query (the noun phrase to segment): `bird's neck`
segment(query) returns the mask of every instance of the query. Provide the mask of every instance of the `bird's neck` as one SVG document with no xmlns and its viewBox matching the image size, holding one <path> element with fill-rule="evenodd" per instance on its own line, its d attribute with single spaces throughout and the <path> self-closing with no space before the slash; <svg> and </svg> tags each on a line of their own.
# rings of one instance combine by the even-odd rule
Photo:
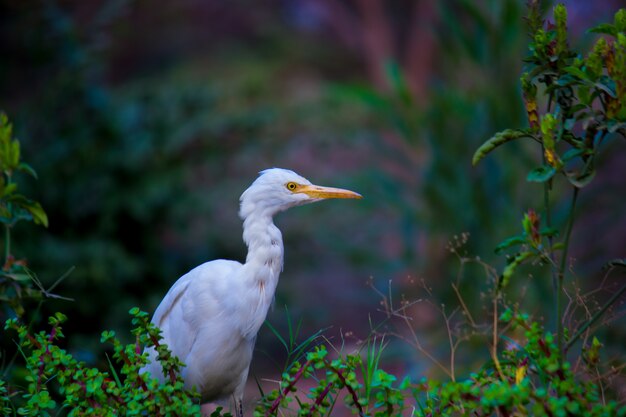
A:
<svg viewBox="0 0 626 417">
<path fill-rule="evenodd" d="M 257 286 L 259 290 L 266 298 L 273 299 L 274 293 L 283 264 L 283 244 L 281 232 L 274 224 L 271 214 L 263 213 L 254 213 L 245 218 L 244 225 L 243 239 L 248 247 L 248 252 L 245 265 L 248 272 L 246 278 L 251 281 L 250 284 Z"/>
</svg>

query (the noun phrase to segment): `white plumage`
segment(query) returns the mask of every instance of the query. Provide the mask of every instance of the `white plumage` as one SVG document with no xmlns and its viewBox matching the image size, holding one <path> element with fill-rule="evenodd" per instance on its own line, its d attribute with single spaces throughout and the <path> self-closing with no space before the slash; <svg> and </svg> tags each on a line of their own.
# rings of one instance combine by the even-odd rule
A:
<svg viewBox="0 0 626 417">
<path fill-rule="evenodd" d="M 240 197 L 240 216 L 243 220 L 243 240 L 249 248 L 245 264 L 228 260 L 217 260 L 205 263 L 195 268 L 177 280 L 157 308 L 152 320 L 163 332 L 163 341 L 185 365 L 182 376 L 188 388 L 195 386 L 200 393 L 203 402 L 226 402 L 232 397 L 235 401 L 238 416 L 242 416 L 242 398 L 257 333 L 264 321 L 273 298 L 283 264 L 283 245 L 281 231 L 273 224 L 273 215 L 292 207 L 329 198 L 362 198 L 359 194 L 346 190 L 312 185 L 309 181 L 290 170 L 272 168 L 261 172 L 259 177 Z M 154 349 L 148 349 L 151 363 L 141 370 L 163 380 L 164 376 Z"/>
</svg>

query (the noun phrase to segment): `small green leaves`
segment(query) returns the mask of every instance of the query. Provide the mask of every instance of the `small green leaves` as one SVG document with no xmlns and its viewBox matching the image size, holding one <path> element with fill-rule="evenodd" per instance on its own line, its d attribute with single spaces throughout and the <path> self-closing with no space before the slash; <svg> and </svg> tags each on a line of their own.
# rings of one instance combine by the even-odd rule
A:
<svg viewBox="0 0 626 417">
<path fill-rule="evenodd" d="M 530 182 L 545 182 L 551 179 L 557 172 L 555 168 L 551 166 L 544 165 L 539 167 L 535 168 L 529 172 L 526 179 Z"/>
<path fill-rule="evenodd" d="M 616 37 L 620 32 L 622 33 L 626 32 L 626 9 L 619 9 L 615 15 L 613 24 L 607 23 L 602 23 L 588 31 L 592 33 L 597 33 L 610 35 Z"/>
<path fill-rule="evenodd" d="M 495 249 L 495 253 L 500 253 L 506 249 L 517 246 L 527 243 L 527 238 L 524 236 L 514 236 L 509 238 L 508 238 L 499 244 Z"/>
<path fill-rule="evenodd" d="M 567 42 L 567 10 L 563 4 L 557 4 L 554 9 L 554 15 L 556 27 L 556 53 L 561 54 L 567 51 L 568 47 Z"/>
<path fill-rule="evenodd" d="M 25 379 L 30 383 L 24 388 L 12 388 L 28 401 L 20 409 L 20 414 L 36 416 L 49 415 L 46 410 L 53 410 L 60 406 L 73 410 L 71 415 L 89 415 L 108 416 L 131 415 L 170 416 L 200 416 L 199 395 L 194 391 L 185 389 L 179 374 L 181 363 L 176 357 L 165 355 L 166 346 L 158 343 L 160 339 L 158 330 L 152 323 L 145 321 L 134 330 L 148 346 L 156 347 L 163 359 L 161 363 L 166 370 L 175 372 L 175 378 L 162 383 L 148 375 L 138 373 L 146 361 L 137 344 L 123 345 L 112 331 L 103 331 L 101 341 L 112 344 L 114 352 L 113 357 L 118 366 L 119 372 L 109 359 L 110 370 L 113 374 L 113 380 L 108 372 L 88 367 L 56 344 L 56 340 L 63 337 L 61 326 L 68 318 L 61 313 L 57 313 L 47 320 L 51 328 L 49 332 L 30 333 L 29 329 L 14 319 L 6 322 L 5 327 L 17 331 L 20 349 L 25 358 L 29 373 Z M 51 398 L 47 390 L 47 380 L 58 382 L 61 405 Z M 10 401 L 0 384 L 0 403 Z M 137 309 L 133 309 L 134 316 L 143 319 L 144 313 Z"/>
<path fill-rule="evenodd" d="M 18 141 L 12 138 L 12 134 L 13 130 L 6 114 L 0 112 L 0 171 L 5 172 L 12 173 L 12 171 L 16 169 L 19 164 L 20 156 L 20 146 Z"/>
<path fill-rule="evenodd" d="M 594 367 L 598 365 L 600 354 L 600 348 L 604 345 L 594 336 L 592 340 L 591 346 L 588 346 L 583 349 L 583 358 L 586 364 L 591 367 Z"/>
<path fill-rule="evenodd" d="M 474 154 L 472 160 L 472 164 L 475 165 L 490 152 L 497 147 L 507 142 L 524 137 L 532 137 L 531 132 L 526 129 L 509 129 L 496 133 L 493 137 L 489 139 L 478 148 Z"/>
<path fill-rule="evenodd" d="M 591 31 L 611 35 L 615 39 L 609 41 L 604 37 L 600 37 L 586 57 L 569 50 L 567 34 L 567 8 L 559 3 L 554 8 L 554 24 L 543 25 L 539 5 L 535 2 L 529 5 L 529 22 L 534 29 L 530 46 L 531 54 L 526 61 L 528 65 L 521 77 L 522 92 L 530 129 L 526 131 L 509 129 L 499 133 L 484 143 L 474 154 L 472 162 L 476 163 L 497 146 L 520 137 L 530 136 L 541 146 L 541 155 L 544 165 L 531 170 L 527 177 L 528 182 L 547 183 L 558 174 L 579 189 L 589 184 L 595 176 L 593 162 L 605 137 L 612 134 L 626 135 L 626 88 L 626 8 L 616 12 L 613 24 L 602 25 Z M 574 161 L 581 158 L 585 166 L 581 171 Z M 542 101 L 549 103 L 542 111 L 537 104 Z M 547 96 L 544 101 L 537 97 L 538 91 Z"/>
<path fill-rule="evenodd" d="M 12 137 L 12 126 L 9 122 L 7 117 L 4 113 L 0 113 L 0 170 L 2 174 L 0 181 L 0 222 L 5 224 L 7 227 L 11 227 L 20 220 L 27 220 L 46 227 L 48 226 L 48 218 L 41 205 L 37 202 L 29 199 L 18 193 L 18 188 L 16 183 L 11 179 L 16 172 L 21 172 L 31 176 L 37 179 L 37 174 L 31 166 L 25 163 L 20 161 L 20 145 L 18 141 Z"/>
<path fill-rule="evenodd" d="M 555 142 L 555 137 L 554 139 L 555 132 L 558 122 L 557 118 L 551 113 L 546 113 L 541 119 L 541 125 L 540 125 L 542 136 L 543 143 L 546 148 L 554 150 Z"/>
<path fill-rule="evenodd" d="M 519 254 L 514 257 L 510 261 L 503 270 L 502 275 L 500 282 L 500 288 L 505 288 L 508 284 L 511 277 L 515 271 L 523 262 L 532 257 L 536 255 L 533 252 L 527 251 Z"/>
</svg>

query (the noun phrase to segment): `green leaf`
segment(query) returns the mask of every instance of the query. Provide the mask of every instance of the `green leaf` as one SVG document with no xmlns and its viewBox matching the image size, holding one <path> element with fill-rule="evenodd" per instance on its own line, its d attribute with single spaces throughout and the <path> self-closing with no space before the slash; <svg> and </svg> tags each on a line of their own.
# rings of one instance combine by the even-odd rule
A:
<svg viewBox="0 0 626 417">
<path fill-rule="evenodd" d="M 550 166 L 544 165 L 534 169 L 529 172 L 527 176 L 527 181 L 532 182 L 545 182 L 552 178 L 556 172 L 555 168 Z"/>
<path fill-rule="evenodd" d="M 527 238 L 524 236 L 514 236 L 505 240 L 499 244 L 497 246 L 495 249 L 495 253 L 499 253 L 503 251 L 503 250 L 513 246 L 521 245 L 522 244 L 527 243 Z"/>
<path fill-rule="evenodd" d="M 48 219 L 47 215 L 40 204 L 41 203 L 31 201 L 27 204 L 22 204 L 22 207 L 26 210 L 32 215 L 34 223 L 42 225 L 47 228 L 48 226 Z"/>
<path fill-rule="evenodd" d="M 14 194 L 17 189 L 17 185 L 16 183 L 12 183 L 5 186 L 1 193 L 2 194 L 1 197 L 4 198 L 13 194 Z"/>
<path fill-rule="evenodd" d="M 497 147 L 507 142 L 524 137 L 533 137 L 529 129 L 507 129 L 496 134 L 481 145 L 474 154 L 472 160 L 472 164 L 475 165 L 490 152 Z"/>
<path fill-rule="evenodd" d="M 10 168 L 11 170 L 16 169 L 19 164 L 20 154 L 20 143 L 16 140 L 15 140 L 11 142 L 10 155 Z"/>
<path fill-rule="evenodd" d="M 588 153 L 588 151 L 584 149 L 580 149 L 574 148 L 569 150 L 563 154 L 561 158 L 563 162 L 566 162 L 573 159 L 573 158 L 584 155 Z"/>
<path fill-rule="evenodd" d="M 612 36 L 616 36 L 618 31 L 617 30 L 617 29 L 614 25 L 606 23 L 602 23 L 588 31 L 590 33 L 607 34 Z"/>
<path fill-rule="evenodd" d="M 17 165 L 16 169 L 29 175 L 36 179 L 38 179 L 37 173 L 36 172 L 29 164 L 22 162 L 21 162 Z"/>
<path fill-rule="evenodd" d="M 48 216 L 39 203 L 35 201 L 29 199 L 20 194 L 11 194 L 7 200 L 15 204 L 30 214 L 34 223 L 36 224 L 40 224 L 44 226 L 44 227 L 48 227 Z M 17 212 L 14 217 L 18 219 L 28 219 L 28 216 L 21 216 Z"/>
<path fill-rule="evenodd" d="M 572 66 L 568 66 L 568 67 L 563 68 L 564 71 L 571 75 L 583 80 L 588 80 L 589 76 L 583 71 L 580 68 Z"/>
<path fill-rule="evenodd" d="M 503 288 L 507 286 L 510 279 L 516 269 L 520 265 L 525 261 L 530 258 L 534 256 L 533 252 L 526 251 L 519 254 L 507 265 L 503 271 L 501 280 L 500 284 L 500 288 Z"/>
<path fill-rule="evenodd" d="M 617 98 L 616 87 L 614 81 L 610 79 L 605 79 L 606 83 L 601 83 L 599 82 L 594 85 L 600 90 L 604 92 L 613 98 Z"/>
<path fill-rule="evenodd" d="M 553 227 L 546 227 L 541 229 L 540 234 L 542 236 L 551 237 L 558 236 L 559 234 L 559 230 Z"/>
<path fill-rule="evenodd" d="M 15 281 L 21 282 L 25 282 L 30 280 L 31 278 L 29 274 L 23 273 L 3 273 L 2 276 L 6 277 Z"/>
<path fill-rule="evenodd" d="M 576 174 L 568 174 L 567 177 L 568 181 L 573 185 L 578 188 L 582 188 L 588 185 L 594 178 L 596 173 L 595 169 L 590 169 L 578 175 Z"/>
</svg>

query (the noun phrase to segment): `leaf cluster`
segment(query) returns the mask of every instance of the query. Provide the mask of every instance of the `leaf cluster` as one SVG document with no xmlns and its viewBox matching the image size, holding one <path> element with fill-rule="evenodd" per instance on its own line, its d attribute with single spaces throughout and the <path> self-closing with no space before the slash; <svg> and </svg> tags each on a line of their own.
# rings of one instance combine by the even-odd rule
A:
<svg viewBox="0 0 626 417">
<path fill-rule="evenodd" d="M 36 224 L 40 224 L 46 227 L 48 226 L 48 217 L 39 203 L 28 198 L 18 192 L 18 185 L 13 181 L 13 177 L 16 172 L 21 172 L 27 174 L 36 179 L 37 175 L 34 169 L 26 163 L 21 161 L 20 144 L 18 140 L 14 138 L 12 134 L 13 130 L 6 114 L 0 112 L 0 170 L 2 173 L 0 180 L 0 222 L 8 227 L 12 227 L 18 222 L 22 220 L 31 221 Z"/>
<path fill-rule="evenodd" d="M 21 316 L 24 312 L 23 299 L 27 298 L 36 299 L 42 299 L 46 292 L 32 272 L 27 268 L 25 259 L 15 259 L 11 252 L 11 231 L 19 221 L 31 222 L 48 227 L 48 218 L 40 203 L 29 198 L 20 193 L 15 178 L 16 174 L 21 173 L 26 174 L 36 179 L 37 175 L 34 169 L 29 165 L 21 160 L 20 142 L 13 137 L 13 127 L 5 113 L 0 112 L 0 222 L 4 229 L 4 263 L 0 272 L 0 301 L 9 309 L 8 314 Z"/>
<path fill-rule="evenodd" d="M 529 47 L 531 54 L 525 59 L 526 67 L 521 79 L 522 92 L 529 125 L 528 129 L 508 129 L 496 134 L 475 151 L 472 162 L 476 164 L 499 145 L 519 139 L 530 139 L 542 147 L 543 164 L 528 172 L 527 181 L 544 183 L 550 180 L 558 173 L 562 174 L 574 187 L 581 188 L 589 184 L 595 175 L 597 156 L 603 143 L 613 135 L 626 136 L 626 15 L 626 9 L 621 9 L 615 14 L 614 23 L 600 25 L 590 31 L 607 35 L 599 38 L 589 53 L 585 56 L 570 49 L 567 37 L 567 9 L 561 3 L 554 8 L 554 23 L 540 24 L 533 34 Z M 546 102 L 541 102 L 538 92 L 548 97 Z"/>
<path fill-rule="evenodd" d="M 521 234 L 506 239 L 496 249 L 497 254 L 514 249 L 496 282 L 493 294 L 491 360 L 465 378 L 442 381 L 427 378 L 414 382 L 407 378 L 397 384 L 397 377 L 378 368 L 379 351 L 370 349 L 363 354 L 339 354 L 333 360 L 322 345 L 284 372 L 279 388 L 263 398 L 255 412 L 256 417 L 275 415 L 279 412 L 290 411 L 299 415 L 330 415 L 339 399 L 355 414 L 362 416 L 396 416 L 410 409 L 413 415 L 426 417 L 467 415 L 482 416 L 544 415 L 553 416 L 626 416 L 626 407 L 617 400 L 607 400 L 599 372 L 602 343 L 595 337 L 581 347 L 582 369 L 567 360 L 567 351 L 626 289 L 622 288 L 570 337 L 570 329 L 564 329 L 562 300 L 565 292 L 563 285 L 568 261 L 567 251 L 574 219 L 578 191 L 590 184 L 595 175 L 599 153 L 608 140 L 626 136 L 626 10 L 617 11 L 613 24 L 601 25 L 591 31 L 604 34 L 586 56 L 571 50 L 567 33 L 567 10 L 561 3 L 554 8 L 554 23 L 542 20 L 541 1 L 530 1 L 528 20 L 531 34 L 530 51 L 521 83 L 529 128 L 502 130 L 479 147 L 471 160 L 475 164 L 501 145 L 519 139 L 529 140 L 538 146 L 541 164 L 528 173 L 526 181 L 543 185 L 545 206 L 541 212 L 530 208 L 523 216 Z M 540 321 L 518 310 L 518 302 L 508 303 L 503 292 L 520 265 L 531 262 L 550 265 L 554 282 L 557 331 L 548 331 Z M 567 221 L 558 227 L 554 227 L 549 205 L 553 182 L 559 175 L 574 189 Z M 306 378 L 315 382 L 311 389 L 299 390 Z M 502 314 L 496 314 L 500 306 L 506 307 Z"/>
<path fill-rule="evenodd" d="M 200 416 L 199 395 L 194 391 L 186 389 L 180 375 L 181 363 L 161 341 L 160 330 L 150 322 L 147 313 L 134 308 L 130 310 L 134 327 L 132 331 L 136 338 L 136 343 L 122 344 L 113 331 L 103 331 L 101 341 L 112 346 L 113 352 L 109 372 L 90 367 L 59 346 L 64 336 L 61 325 L 68 319 L 60 312 L 48 319 L 49 330 L 32 333 L 28 327 L 16 319 L 8 320 L 4 329 L 16 332 L 18 346 L 26 365 L 26 374 L 21 385 L 16 375 L 8 381 L 0 380 L 0 407 L 5 415 L 46 416 L 56 415 L 58 409 L 68 410 L 68 416 L 134 416 Z M 148 362 L 147 353 L 141 349 L 143 345 L 154 348 L 159 352 L 158 359 L 167 377 L 162 384 L 148 373 L 142 373 L 141 368 Z"/>
<path fill-rule="evenodd" d="M 306 355 L 305 359 L 293 363 L 287 371 L 283 373 L 279 388 L 264 396 L 258 404 L 254 413 L 256 417 L 276 415 L 279 410 L 289 409 L 294 402 L 297 406 L 297 415 L 302 416 L 321 416 L 330 415 L 335 407 L 338 399 L 342 396 L 345 406 L 362 416 L 400 416 L 406 408 L 405 402 L 407 398 L 402 391 L 407 389 L 409 382 L 408 377 L 398 384 L 396 376 L 388 373 L 378 367 L 379 356 L 371 351 L 365 360 L 358 353 L 343 355 L 332 359 L 325 345 L 320 345 Z M 305 394 L 299 391 L 298 385 L 308 379 L 316 382 Z"/>
<path fill-rule="evenodd" d="M 560 366 L 558 347 L 553 333 L 547 332 L 539 323 L 528 316 L 508 309 L 499 318 L 500 322 L 522 333 L 516 340 L 508 339 L 509 345 L 501 354 L 499 362 L 490 361 L 479 370 L 460 380 L 442 381 L 424 378 L 416 382 L 407 377 L 399 381 L 396 376 L 381 369 L 378 362 L 383 346 L 371 346 L 364 352 L 344 355 L 340 354 L 333 358 L 324 345 L 318 346 L 303 359 L 295 362 L 282 376 L 279 388 L 264 396 L 258 404 L 254 413 L 255 417 L 266 417 L 286 412 L 301 416 L 329 416 L 340 402 L 353 413 L 362 416 L 400 416 L 412 409 L 413 415 L 422 417 L 471 415 L 480 416 L 504 415 L 601 416 L 626 416 L 626 409 L 616 401 L 603 402 L 601 388 L 592 380 L 581 380 L 567 361 Z M 596 366 L 601 346 L 597 340 L 584 350 L 585 362 L 591 371 Z M 314 383 L 308 390 L 301 389 L 306 380 Z"/>
</svg>

